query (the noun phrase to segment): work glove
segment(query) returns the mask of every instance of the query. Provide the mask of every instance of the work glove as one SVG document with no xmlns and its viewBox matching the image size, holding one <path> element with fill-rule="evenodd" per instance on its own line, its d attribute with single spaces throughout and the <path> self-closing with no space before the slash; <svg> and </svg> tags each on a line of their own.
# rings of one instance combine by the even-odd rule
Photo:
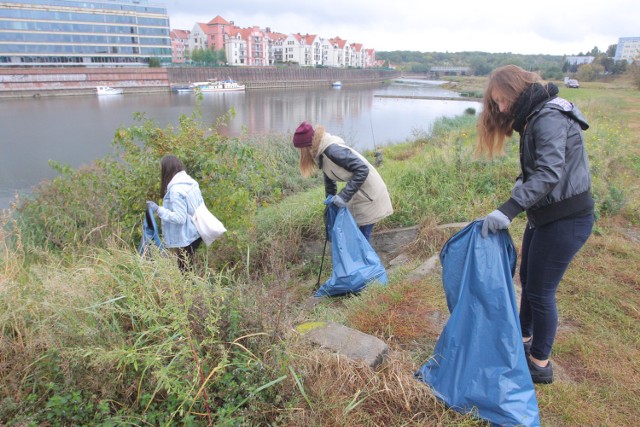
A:
<svg viewBox="0 0 640 427">
<path fill-rule="evenodd" d="M 146 203 L 148 208 L 151 209 L 152 212 L 157 212 L 159 207 L 155 202 L 151 201 L 147 201 Z"/>
<path fill-rule="evenodd" d="M 339 208 L 343 208 L 347 207 L 347 203 L 338 195 L 334 195 L 331 201 L 335 206 Z"/>
<path fill-rule="evenodd" d="M 488 236 L 488 232 L 494 233 L 502 229 L 506 229 L 510 226 L 511 220 L 503 213 L 499 210 L 495 210 L 485 217 L 482 227 L 481 233 L 482 237 L 486 238 Z"/>
</svg>

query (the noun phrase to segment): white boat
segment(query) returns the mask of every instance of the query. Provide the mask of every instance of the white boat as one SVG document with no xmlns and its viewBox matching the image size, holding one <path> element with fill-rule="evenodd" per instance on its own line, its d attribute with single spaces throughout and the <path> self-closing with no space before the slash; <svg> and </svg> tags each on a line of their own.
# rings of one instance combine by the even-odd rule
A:
<svg viewBox="0 0 640 427">
<path fill-rule="evenodd" d="M 192 88 L 201 92 L 220 92 L 245 91 L 245 85 L 240 85 L 235 81 L 231 79 L 221 80 L 223 81 L 214 80 L 203 82 L 198 82 L 191 84 Z"/>
<path fill-rule="evenodd" d="M 123 94 L 123 89 L 112 88 L 107 86 L 98 86 L 96 87 L 97 95 L 116 95 Z"/>
<path fill-rule="evenodd" d="M 191 93 L 194 91 L 193 87 L 189 86 L 183 86 L 175 86 L 171 88 L 172 92 L 179 93 Z"/>
<path fill-rule="evenodd" d="M 340 88 L 342 85 L 341 81 L 335 81 L 332 83 L 332 87 L 336 88 Z"/>
</svg>

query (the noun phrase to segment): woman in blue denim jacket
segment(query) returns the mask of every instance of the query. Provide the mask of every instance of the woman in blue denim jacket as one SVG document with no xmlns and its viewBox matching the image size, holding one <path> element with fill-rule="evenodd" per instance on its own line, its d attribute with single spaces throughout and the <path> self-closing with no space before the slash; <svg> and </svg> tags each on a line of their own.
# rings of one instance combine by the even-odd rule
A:
<svg viewBox="0 0 640 427">
<path fill-rule="evenodd" d="M 166 247 L 175 249 L 178 255 L 178 264 L 180 269 L 184 271 L 193 266 L 194 253 L 202 241 L 201 237 L 191 219 L 196 208 L 204 201 L 197 182 L 186 173 L 183 163 L 174 155 L 166 155 L 161 160 L 161 194 L 163 194 L 163 207 L 151 201 L 146 202 L 153 212 L 157 213 L 161 221 L 162 236 Z"/>
</svg>

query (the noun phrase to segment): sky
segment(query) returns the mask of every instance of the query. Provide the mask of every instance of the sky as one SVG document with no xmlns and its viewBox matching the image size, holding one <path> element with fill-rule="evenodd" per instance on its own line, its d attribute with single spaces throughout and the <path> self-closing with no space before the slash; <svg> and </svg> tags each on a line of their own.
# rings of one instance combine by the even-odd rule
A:
<svg viewBox="0 0 640 427">
<path fill-rule="evenodd" d="M 218 15 L 242 28 L 255 26 L 286 34 L 296 33 L 317 35 L 324 38 L 340 37 L 351 43 L 360 43 L 377 51 L 405 50 L 425 52 L 446 52 L 479 51 L 493 53 L 572 55 L 589 52 L 595 47 L 605 52 L 610 45 L 617 44 L 619 37 L 640 37 L 640 2 L 635 0 L 541 0 L 524 2 L 516 0 L 465 0 L 429 2 L 425 0 L 317 0 L 295 1 L 273 0 L 231 0 L 223 1 L 201 0 L 150 0 L 150 3 L 160 3 L 167 7 L 172 29 L 191 30 L 196 22 L 206 23 Z"/>
</svg>

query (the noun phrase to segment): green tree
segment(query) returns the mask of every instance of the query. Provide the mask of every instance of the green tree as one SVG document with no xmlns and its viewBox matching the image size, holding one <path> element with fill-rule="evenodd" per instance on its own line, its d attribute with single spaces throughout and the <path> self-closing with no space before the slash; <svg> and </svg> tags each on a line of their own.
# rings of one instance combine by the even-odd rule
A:
<svg viewBox="0 0 640 427">
<path fill-rule="evenodd" d="M 202 65 L 204 62 L 204 50 L 200 48 L 195 48 L 191 54 L 191 58 L 194 63 L 198 65 Z"/>
<path fill-rule="evenodd" d="M 617 48 L 617 44 L 612 44 L 614 45 L 610 45 L 607 50 L 606 53 L 607 56 L 612 58 L 616 56 L 615 55 Z"/>
<path fill-rule="evenodd" d="M 577 78 L 582 81 L 595 81 L 598 77 L 600 75 L 604 73 L 604 67 L 599 64 L 594 63 L 590 64 L 585 64 L 579 67 L 577 71 Z"/>
<path fill-rule="evenodd" d="M 224 49 L 221 49 L 218 51 L 218 55 L 217 60 L 219 65 L 226 65 L 227 63 L 226 51 Z"/>
</svg>

